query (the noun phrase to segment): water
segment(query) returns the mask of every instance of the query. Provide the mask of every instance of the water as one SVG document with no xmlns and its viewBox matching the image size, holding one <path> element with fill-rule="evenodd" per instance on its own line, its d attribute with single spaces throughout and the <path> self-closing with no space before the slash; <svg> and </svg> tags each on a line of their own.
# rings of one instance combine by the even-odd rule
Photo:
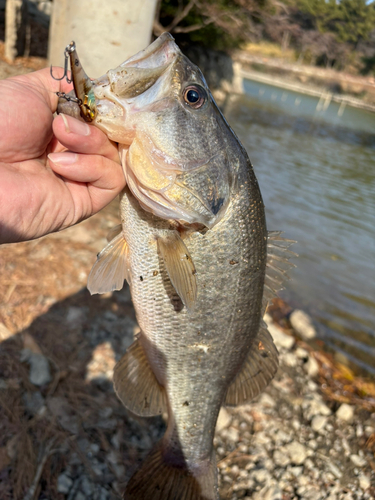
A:
<svg viewBox="0 0 375 500">
<path fill-rule="evenodd" d="M 319 336 L 337 352 L 341 352 L 359 368 L 375 375 L 375 114 L 299 94 L 252 82 L 244 82 L 248 95 L 232 99 L 226 104 L 225 114 L 247 150 L 254 166 L 264 198 L 269 230 L 284 230 L 285 236 L 298 241 L 292 248 L 300 256 L 295 262 L 298 267 L 291 272 L 292 278 L 281 296 L 293 305 L 310 313 L 317 327 Z"/>
</svg>

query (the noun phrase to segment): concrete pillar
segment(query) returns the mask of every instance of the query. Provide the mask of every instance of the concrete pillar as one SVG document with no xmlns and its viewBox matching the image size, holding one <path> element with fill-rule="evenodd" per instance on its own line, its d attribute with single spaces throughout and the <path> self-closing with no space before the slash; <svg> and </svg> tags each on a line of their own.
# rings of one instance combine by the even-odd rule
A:
<svg viewBox="0 0 375 500">
<path fill-rule="evenodd" d="M 90 78 L 97 78 L 110 69 L 114 68 L 150 43 L 156 6 L 156 0 L 55 0 L 50 25 L 49 48 L 49 63 L 55 65 L 62 66 L 64 61 L 63 55 L 66 45 L 73 40 L 76 42 L 77 50 L 81 62 L 86 72 Z"/>
</svg>

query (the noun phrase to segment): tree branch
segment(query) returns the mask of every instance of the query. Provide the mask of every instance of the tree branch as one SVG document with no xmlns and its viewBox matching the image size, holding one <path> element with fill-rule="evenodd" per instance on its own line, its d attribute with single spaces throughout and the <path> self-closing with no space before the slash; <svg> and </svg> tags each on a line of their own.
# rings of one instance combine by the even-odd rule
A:
<svg viewBox="0 0 375 500">
<path fill-rule="evenodd" d="M 189 13 L 196 3 L 196 0 L 190 0 L 190 1 L 185 8 L 181 11 L 165 29 L 167 31 L 172 31 Z"/>
</svg>

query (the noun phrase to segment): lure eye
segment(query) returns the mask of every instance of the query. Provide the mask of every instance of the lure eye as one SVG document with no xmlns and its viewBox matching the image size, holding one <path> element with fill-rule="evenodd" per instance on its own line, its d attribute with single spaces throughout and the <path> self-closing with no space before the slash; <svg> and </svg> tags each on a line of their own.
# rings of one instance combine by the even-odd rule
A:
<svg viewBox="0 0 375 500">
<path fill-rule="evenodd" d="M 192 85 L 185 88 L 183 95 L 185 103 L 189 105 L 192 109 L 197 109 L 203 106 L 207 99 L 207 94 L 205 90 L 201 87 L 196 85 Z"/>
</svg>

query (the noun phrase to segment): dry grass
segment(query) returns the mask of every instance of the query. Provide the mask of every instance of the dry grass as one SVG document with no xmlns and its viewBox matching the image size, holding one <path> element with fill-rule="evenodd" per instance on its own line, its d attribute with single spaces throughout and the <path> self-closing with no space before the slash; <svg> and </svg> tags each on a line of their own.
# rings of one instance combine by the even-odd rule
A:
<svg viewBox="0 0 375 500">
<path fill-rule="evenodd" d="M 297 58 L 294 50 L 290 49 L 284 49 L 279 45 L 269 42 L 265 41 L 261 41 L 258 43 L 247 43 L 241 48 L 246 52 L 250 53 L 251 55 L 258 56 L 266 58 L 275 58 L 280 59 L 291 62 L 295 62 Z"/>
</svg>

